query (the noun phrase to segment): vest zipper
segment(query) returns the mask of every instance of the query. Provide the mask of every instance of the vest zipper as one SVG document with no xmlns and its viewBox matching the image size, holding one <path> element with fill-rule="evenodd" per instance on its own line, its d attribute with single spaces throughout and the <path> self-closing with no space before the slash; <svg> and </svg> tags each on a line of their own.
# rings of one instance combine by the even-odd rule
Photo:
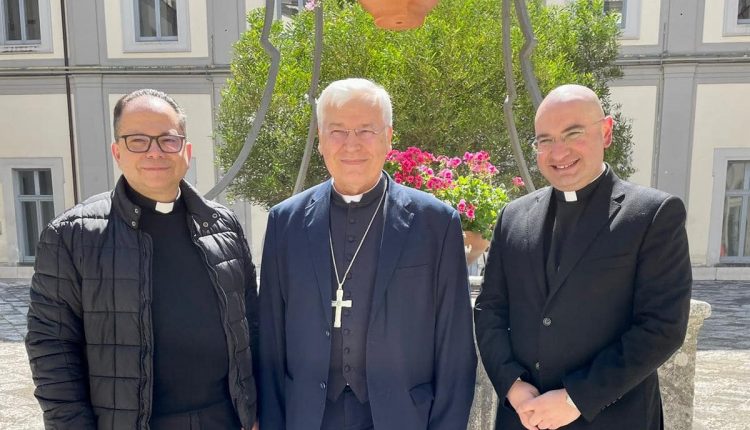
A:
<svg viewBox="0 0 750 430">
<path fill-rule="evenodd" d="M 227 370 L 232 373 L 231 362 L 235 361 L 235 387 L 241 386 L 239 378 L 239 368 L 237 364 L 237 360 L 236 351 L 238 343 L 234 334 L 229 326 L 228 319 L 228 298 L 225 292 L 218 284 L 218 275 L 209 261 L 205 250 L 198 241 L 200 228 L 193 224 L 193 228 L 198 230 L 192 230 L 192 237 L 194 245 L 199 249 L 209 273 L 209 277 L 216 293 L 220 299 L 222 315 L 222 320 L 225 336 L 231 336 L 233 343 L 230 353 L 230 365 Z M 231 393 L 236 390 L 230 384 L 230 395 L 234 394 L 232 401 L 239 417 L 240 410 L 236 400 L 240 398 L 238 393 Z M 191 219 L 195 224 L 197 222 Z"/>
</svg>

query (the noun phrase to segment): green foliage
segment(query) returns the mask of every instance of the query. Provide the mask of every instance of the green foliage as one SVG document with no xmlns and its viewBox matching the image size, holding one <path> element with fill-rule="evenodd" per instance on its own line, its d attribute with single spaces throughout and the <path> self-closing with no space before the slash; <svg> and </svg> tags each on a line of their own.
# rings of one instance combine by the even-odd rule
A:
<svg viewBox="0 0 750 430">
<path fill-rule="evenodd" d="M 466 231 L 474 231 L 480 233 L 484 239 L 491 240 L 493 229 L 499 213 L 510 200 L 503 184 L 492 185 L 482 178 L 475 176 L 459 176 L 456 181 L 456 186 L 453 188 L 443 189 L 437 192 L 436 196 L 455 208 L 460 208 L 461 200 L 478 202 L 472 218 L 464 213 L 461 214 L 462 229 Z"/>
<path fill-rule="evenodd" d="M 502 108 L 505 95 L 501 41 L 500 3 L 496 0 L 442 0 L 419 29 L 402 32 L 385 31 L 375 27 L 372 19 L 357 3 L 324 1 L 324 43 L 320 88 L 335 80 L 350 77 L 365 77 L 383 85 L 392 96 L 394 107 L 394 148 L 415 146 L 431 152 L 452 155 L 487 150 L 499 166 L 501 182 L 506 183 L 519 173 L 512 156 Z M 282 54 L 280 71 L 271 106 L 260 135 L 247 162 L 229 190 L 230 194 L 269 207 L 291 195 L 304 148 L 311 111 L 306 99 L 311 77 L 314 25 L 312 13 L 303 12 L 284 24 L 274 23 L 271 40 Z M 618 106 L 611 106 L 607 82 L 622 75 L 613 62 L 617 55 L 617 25 L 614 17 L 602 14 L 602 0 L 579 0 L 563 8 L 543 6 L 537 0 L 529 2 L 529 11 L 538 43 L 532 58 L 543 94 L 562 83 L 578 83 L 592 87 L 601 97 L 606 110 L 618 119 L 613 148 L 607 151 L 606 158 L 621 177 L 632 175 L 631 158 L 632 136 L 628 122 L 619 117 Z M 258 109 L 267 78 L 269 60 L 259 43 L 264 13 L 257 9 L 248 15 L 249 28 L 236 45 L 231 77 L 225 89 L 218 116 L 217 134 L 226 143 L 217 150 L 218 162 L 225 170 L 233 163 L 250 129 L 254 112 Z M 515 107 L 516 123 L 524 142 L 532 140 L 534 111 L 525 89 L 518 64 L 518 54 L 523 42 L 519 27 L 512 31 L 518 98 Z M 315 185 L 328 177 L 320 156 L 313 156 L 305 186 Z M 543 179 L 535 168 L 533 149 L 526 144 L 524 150 L 537 186 L 543 184 Z"/>
</svg>

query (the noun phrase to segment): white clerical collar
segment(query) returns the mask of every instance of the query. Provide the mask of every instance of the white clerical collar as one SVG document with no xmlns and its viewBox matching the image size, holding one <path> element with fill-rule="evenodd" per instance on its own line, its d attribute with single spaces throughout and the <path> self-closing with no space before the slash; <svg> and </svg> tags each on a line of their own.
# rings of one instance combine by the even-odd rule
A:
<svg viewBox="0 0 750 430">
<path fill-rule="evenodd" d="M 368 190 L 362 193 L 355 195 L 346 195 L 339 192 L 335 189 L 334 183 L 334 179 L 331 177 L 331 181 L 334 191 L 341 196 L 344 201 L 348 204 L 353 202 L 356 203 L 360 202 L 364 194 L 376 188 L 380 181 L 376 182 L 375 185 Z"/>
<path fill-rule="evenodd" d="M 155 211 L 160 213 L 165 214 L 171 213 L 174 207 L 175 202 L 180 198 L 181 194 L 181 189 L 178 188 L 178 192 L 176 198 L 171 202 L 166 203 L 157 201 L 155 205 Z"/>
<path fill-rule="evenodd" d="M 577 191 L 563 191 L 564 199 L 567 202 L 574 202 L 578 201 L 578 198 Z M 594 182 L 600 178 L 602 174 L 606 171 L 606 164 L 602 162 L 602 167 L 601 171 L 597 177 L 596 177 L 585 186 L 583 188 Z"/>
</svg>

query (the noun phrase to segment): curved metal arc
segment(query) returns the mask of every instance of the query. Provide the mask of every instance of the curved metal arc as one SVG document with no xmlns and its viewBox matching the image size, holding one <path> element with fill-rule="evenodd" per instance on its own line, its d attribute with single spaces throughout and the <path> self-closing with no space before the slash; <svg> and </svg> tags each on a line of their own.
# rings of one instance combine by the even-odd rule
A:
<svg viewBox="0 0 750 430">
<path fill-rule="evenodd" d="M 311 116 L 306 143 L 299 171 L 293 191 L 293 195 L 299 193 L 304 185 L 312 153 L 313 145 L 317 130 L 316 97 L 320 75 L 323 39 L 323 9 L 322 5 L 318 5 L 315 9 L 315 42 L 313 56 L 313 67 L 310 88 L 308 94 L 308 101 L 311 107 Z"/>
<path fill-rule="evenodd" d="M 510 33 L 510 0 L 502 0 L 502 43 L 504 62 L 503 60 L 507 95 L 503 104 L 503 108 L 506 119 L 512 151 L 520 172 L 520 174 L 526 185 L 526 189 L 530 192 L 536 190 L 528 170 L 524 155 L 521 148 L 515 123 L 513 111 L 513 104 L 517 97 L 513 72 L 512 51 Z"/>
<path fill-rule="evenodd" d="M 270 105 L 272 96 L 279 70 L 280 58 L 280 52 L 268 41 L 273 20 L 275 0 L 266 0 L 266 6 L 264 18 L 264 25 L 262 31 L 260 40 L 261 44 L 271 60 L 268 79 L 260 105 L 255 117 L 250 131 L 237 158 L 233 164 L 215 186 L 205 194 L 205 198 L 211 200 L 220 194 L 233 180 L 239 172 L 250 153 L 257 139 Z"/>
<path fill-rule="evenodd" d="M 514 0 L 515 9 L 519 25 L 523 33 L 525 41 L 520 53 L 520 63 L 525 86 L 528 93 L 530 94 L 532 103 L 536 111 L 542 101 L 542 97 L 531 60 L 531 55 L 537 43 L 530 20 L 526 2 L 525 0 Z"/>
</svg>

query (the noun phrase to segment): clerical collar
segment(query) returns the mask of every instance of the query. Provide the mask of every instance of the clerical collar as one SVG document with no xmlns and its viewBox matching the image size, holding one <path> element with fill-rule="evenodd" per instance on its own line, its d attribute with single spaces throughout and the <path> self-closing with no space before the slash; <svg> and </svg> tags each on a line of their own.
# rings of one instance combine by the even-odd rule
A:
<svg viewBox="0 0 750 430">
<path fill-rule="evenodd" d="M 151 210 L 158 213 L 164 214 L 168 214 L 174 211 L 178 207 L 182 207 L 181 190 L 178 188 L 177 196 L 173 202 L 159 202 L 142 195 L 128 185 L 126 187 L 126 192 L 133 203 L 142 208 Z"/>
<path fill-rule="evenodd" d="M 344 195 L 335 190 L 333 186 L 334 181 L 332 178 L 332 201 L 339 204 L 346 205 L 350 205 L 354 207 L 366 206 L 378 199 L 381 195 L 386 185 L 386 178 L 384 174 L 381 174 L 380 180 L 370 189 L 362 194 L 354 195 Z"/>
<path fill-rule="evenodd" d="M 591 195 L 610 168 L 608 164 L 604 164 L 604 167 L 601 173 L 591 182 L 580 190 L 574 191 L 561 191 L 553 188 L 557 202 L 571 203 L 583 202 Z"/>
</svg>

